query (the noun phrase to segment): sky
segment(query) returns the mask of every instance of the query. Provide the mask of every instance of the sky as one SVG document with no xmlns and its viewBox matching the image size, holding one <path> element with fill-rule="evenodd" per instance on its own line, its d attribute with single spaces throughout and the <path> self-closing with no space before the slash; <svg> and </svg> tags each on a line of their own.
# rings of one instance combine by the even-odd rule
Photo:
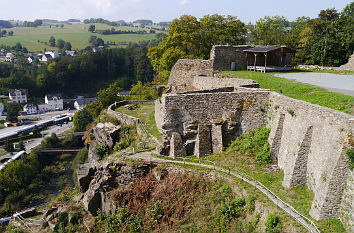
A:
<svg viewBox="0 0 354 233">
<path fill-rule="evenodd" d="M 102 18 L 114 21 L 122 19 L 129 22 L 139 19 L 150 19 L 155 22 L 170 21 L 185 14 L 189 14 L 199 18 L 209 14 L 231 15 L 236 16 L 241 20 L 246 23 L 250 22 L 255 23 L 260 17 L 277 15 L 284 16 L 290 21 L 294 20 L 300 16 L 316 17 L 321 9 L 334 8 L 340 11 L 353 0 L 0 0 L 0 19 L 7 20 L 13 19 L 18 20 L 29 20 L 49 18 L 50 19 L 65 20 L 71 18 L 79 19 L 94 18 Z"/>
</svg>

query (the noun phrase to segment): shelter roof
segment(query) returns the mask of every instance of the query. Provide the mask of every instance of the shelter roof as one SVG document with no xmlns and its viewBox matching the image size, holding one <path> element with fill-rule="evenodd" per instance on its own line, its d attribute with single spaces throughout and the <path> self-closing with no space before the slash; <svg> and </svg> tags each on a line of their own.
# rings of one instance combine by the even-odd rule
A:
<svg viewBox="0 0 354 233">
<path fill-rule="evenodd" d="M 296 52 L 296 51 L 286 46 L 278 46 L 274 45 L 276 46 L 256 46 L 252 48 L 244 50 L 244 52 L 262 53 L 273 52 L 274 50 L 274 52 L 278 50 L 282 52 Z"/>
</svg>

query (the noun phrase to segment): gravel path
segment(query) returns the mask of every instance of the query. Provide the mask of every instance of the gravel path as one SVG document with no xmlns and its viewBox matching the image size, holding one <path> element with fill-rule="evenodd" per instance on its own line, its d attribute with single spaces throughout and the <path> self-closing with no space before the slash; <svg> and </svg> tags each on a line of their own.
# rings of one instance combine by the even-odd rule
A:
<svg viewBox="0 0 354 233">
<path fill-rule="evenodd" d="M 186 164 L 201 167 L 207 168 L 226 173 L 228 173 L 234 177 L 242 180 L 253 186 L 263 193 L 264 195 L 279 207 L 292 217 L 299 223 L 311 232 L 316 233 L 320 232 L 313 222 L 304 216 L 299 213 L 290 205 L 283 201 L 267 188 L 259 182 L 244 174 L 237 172 L 231 171 L 221 167 L 218 167 L 215 163 L 212 165 L 205 164 L 197 162 L 181 161 L 164 159 L 151 156 L 151 152 L 143 152 L 128 156 L 127 158 L 138 160 L 142 160 L 148 162 L 157 162 L 159 163 L 170 162 L 178 164 Z"/>
</svg>

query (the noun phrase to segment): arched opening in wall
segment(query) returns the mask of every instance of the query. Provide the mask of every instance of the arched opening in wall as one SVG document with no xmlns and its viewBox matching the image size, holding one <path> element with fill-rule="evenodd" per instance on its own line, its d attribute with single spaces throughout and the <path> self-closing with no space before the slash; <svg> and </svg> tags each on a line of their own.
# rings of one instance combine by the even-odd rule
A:
<svg viewBox="0 0 354 233">
<path fill-rule="evenodd" d="M 223 147 L 228 147 L 231 143 L 232 141 L 236 140 L 237 137 L 243 134 L 243 131 L 241 123 L 241 118 L 243 109 L 243 105 L 241 105 L 241 106 L 228 116 L 227 115 L 226 120 L 222 126 L 223 143 Z"/>
</svg>

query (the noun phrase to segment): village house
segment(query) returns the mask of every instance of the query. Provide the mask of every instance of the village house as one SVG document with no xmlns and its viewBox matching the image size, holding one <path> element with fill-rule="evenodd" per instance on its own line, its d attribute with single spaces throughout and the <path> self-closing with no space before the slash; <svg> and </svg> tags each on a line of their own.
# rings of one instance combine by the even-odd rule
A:
<svg viewBox="0 0 354 233">
<path fill-rule="evenodd" d="M 47 94 L 49 95 L 45 95 L 45 103 L 43 104 L 38 105 L 38 110 L 41 112 L 53 111 L 58 110 L 63 110 L 63 100 L 60 94 Z"/>
<path fill-rule="evenodd" d="M 32 114 L 36 114 L 38 113 L 38 109 L 36 105 L 37 104 L 29 103 L 27 104 L 23 107 L 23 112 L 24 112 L 28 115 Z"/>
<path fill-rule="evenodd" d="M 92 50 L 93 52 L 97 52 L 102 50 L 106 47 L 102 46 L 97 46 L 99 47 L 93 47 Z"/>
<path fill-rule="evenodd" d="M 41 61 L 46 62 L 50 61 L 51 59 L 52 61 L 52 57 L 48 54 L 44 54 L 42 57 Z"/>
<path fill-rule="evenodd" d="M 8 102 L 11 103 L 27 103 L 27 90 L 25 89 L 10 89 L 9 91 Z"/>
<path fill-rule="evenodd" d="M 92 102 L 97 100 L 97 98 L 87 98 L 79 97 L 74 103 L 74 105 L 75 109 L 80 110 L 86 107 L 86 105 Z"/>
<path fill-rule="evenodd" d="M 10 62 L 14 62 L 14 55 L 11 53 L 7 53 L 5 57 L 5 61 Z"/>
<path fill-rule="evenodd" d="M 27 60 L 28 60 L 29 64 L 32 64 L 33 63 L 35 58 L 33 56 L 29 56 Z"/>
<path fill-rule="evenodd" d="M 65 52 L 66 55 L 74 57 L 77 55 L 76 52 L 77 51 L 73 51 L 67 50 Z"/>
<path fill-rule="evenodd" d="M 48 50 L 44 53 L 49 55 L 53 58 L 51 59 L 59 58 L 60 57 L 59 53 L 55 50 Z"/>
</svg>

